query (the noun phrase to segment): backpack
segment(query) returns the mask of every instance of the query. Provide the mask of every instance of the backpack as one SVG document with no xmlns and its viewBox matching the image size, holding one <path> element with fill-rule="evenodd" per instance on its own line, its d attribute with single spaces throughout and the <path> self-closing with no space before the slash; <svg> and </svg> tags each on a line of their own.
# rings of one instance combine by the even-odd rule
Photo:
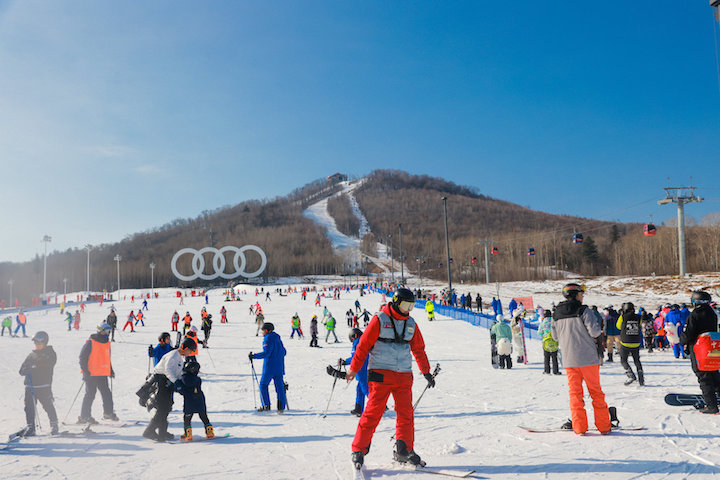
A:
<svg viewBox="0 0 720 480">
<path fill-rule="evenodd" d="M 549 332 L 543 336 L 542 345 L 544 350 L 548 352 L 556 352 L 559 348 L 559 343 L 553 339 L 551 333 Z"/>
</svg>

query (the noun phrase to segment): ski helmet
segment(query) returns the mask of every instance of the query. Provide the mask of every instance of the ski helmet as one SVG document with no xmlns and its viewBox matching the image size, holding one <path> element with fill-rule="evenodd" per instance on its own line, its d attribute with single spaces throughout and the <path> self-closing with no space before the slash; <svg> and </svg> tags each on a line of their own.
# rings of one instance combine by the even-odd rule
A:
<svg viewBox="0 0 720 480">
<path fill-rule="evenodd" d="M 631 302 L 625 302 L 627 303 L 623 303 L 621 307 L 622 312 L 634 312 L 635 308 L 633 303 Z"/>
<path fill-rule="evenodd" d="M 47 345 L 48 341 L 49 343 L 49 338 L 48 334 L 44 331 L 40 331 L 36 332 L 32 339 L 33 342 L 37 344 L 42 344 Z"/>
<path fill-rule="evenodd" d="M 158 340 L 159 341 L 161 342 L 164 339 L 170 340 L 171 336 L 170 333 L 166 332 L 164 332 L 159 335 Z"/>
<path fill-rule="evenodd" d="M 262 326 L 261 330 L 266 330 L 270 332 L 274 331 L 274 326 L 273 324 L 269 322 L 265 322 Z"/>
<path fill-rule="evenodd" d="M 694 291 L 691 296 L 691 304 L 709 304 L 711 301 L 711 296 L 707 292 L 701 291 Z"/>
<path fill-rule="evenodd" d="M 363 332 L 358 328 L 354 328 L 350 331 L 349 335 L 349 339 L 351 342 L 358 338 L 362 335 Z"/>
<path fill-rule="evenodd" d="M 195 361 L 191 361 L 193 362 L 187 362 L 183 367 L 183 372 L 188 373 L 193 375 L 197 375 L 199 371 L 200 367 L 199 363 Z"/>
<path fill-rule="evenodd" d="M 578 293 L 584 293 L 586 289 L 584 285 L 580 285 L 576 283 L 568 283 L 563 287 L 562 292 L 563 296 L 567 299 L 574 299 Z"/>
<path fill-rule="evenodd" d="M 401 287 L 395 292 L 392 299 L 392 303 L 403 311 L 411 311 L 414 307 L 415 297 L 411 290 Z"/>
<path fill-rule="evenodd" d="M 97 327 L 98 333 L 105 335 L 109 335 L 112 330 L 112 328 L 109 324 L 105 323 L 102 323 Z"/>
</svg>

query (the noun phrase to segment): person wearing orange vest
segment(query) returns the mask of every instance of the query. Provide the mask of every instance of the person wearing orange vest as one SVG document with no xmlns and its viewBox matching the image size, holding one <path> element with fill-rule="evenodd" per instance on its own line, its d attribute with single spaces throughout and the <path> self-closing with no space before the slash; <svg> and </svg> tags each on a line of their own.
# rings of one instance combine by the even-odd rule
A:
<svg viewBox="0 0 720 480">
<path fill-rule="evenodd" d="M 186 314 L 183 319 L 184 323 L 183 331 L 183 335 L 191 326 L 192 318 L 189 313 L 190 312 L 186 312 Z"/>
<path fill-rule="evenodd" d="M 111 365 L 111 345 L 109 338 L 112 327 L 106 323 L 98 325 L 98 333 L 91 335 L 82 348 L 79 357 L 79 361 L 85 384 L 86 390 L 81 409 L 81 413 L 78 419 L 78 423 L 84 423 L 93 424 L 98 423 L 91 415 L 91 409 L 97 390 L 101 392 L 104 414 L 102 419 L 115 421 L 119 420 L 114 411 L 112 393 L 108 385 L 108 377 L 114 378 L 114 372 Z"/>
<path fill-rule="evenodd" d="M 192 340 L 194 343 L 194 347 L 186 356 L 186 362 L 197 361 L 196 357 L 198 353 L 198 345 L 203 342 L 198 339 L 197 334 L 197 327 L 191 326 L 185 337 L 186 338 Z"/>
<path fill-rule="evenodd" d="M 135 326 L 136 325 L 137 325 L 139 321 L 144 327 L 144 320 L 143 322 L 144 315 L 142 312 L 142 310 L 139 310 L 136 316 Z"/>
<path fill-rule="evenodd" d="M 18 331 L 22 328 L 23 337 L 27 337 L 26 332 L 26 325 L 27 319 L 22 309 L 20 309 L 16 317 L 16 321 L 17 325 L 13 335 L 16 337 L 18 336 Z"/>
</svg>

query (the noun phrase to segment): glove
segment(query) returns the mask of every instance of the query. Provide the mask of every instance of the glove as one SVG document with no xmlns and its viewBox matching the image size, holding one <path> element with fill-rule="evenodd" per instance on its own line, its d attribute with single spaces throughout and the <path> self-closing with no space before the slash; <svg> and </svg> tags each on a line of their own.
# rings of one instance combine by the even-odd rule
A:
<svg viewBox="0 0 720 480">
<path fill-rule="evenodd" d="M 687 344 L 685 345 L 684 346 L 684 351 L 685 355 L 690 355 L 691 353 L 691 349 L 689 345 Z"/>
<path fill-rule="evenodd" d="M 346 363 L 344 359 L 343 358 L 339 358 L 338 361 L 339 365 L 346 365 Z"/>
<path fill-rule="evenodd" d="M 429 388 L 433 388 L 435 385 L 435 380 L 431 373 L 427 373 L 425 374 L 424 375 L 425 380 L 426 379 L 428 383 L 427 387 Z"/>
<path fill-rule="evenodd" d="M 110 378 L 115 378 L 115 373 L 112 369 L 111 371 Z"/>
<path fill-rule="evenodd" d="M 153 347 L 151 344 L 148 348 L 148 356 L 151 357 L 153 356 Z"/>
<path fill-rule="evenodd" d="M 331 376 L 342 379 L 346 379 L 346 373 L 340 371 L 336 369 L 332 366 L 328 365 L 326 369 L 327 373 Z"/>
<path fill-rule="evenodd" d="M 285 380 L 284 383 L 284 387 L 285 391 L 288 391 L 289 389 L 289 385 Z"/>
<path fill-rule="evenodd" d="M 253 358 L 253 353 L 251 352 L 250 351 L 248 357 L 251 362 L 252 362 Z"/>
</svg>

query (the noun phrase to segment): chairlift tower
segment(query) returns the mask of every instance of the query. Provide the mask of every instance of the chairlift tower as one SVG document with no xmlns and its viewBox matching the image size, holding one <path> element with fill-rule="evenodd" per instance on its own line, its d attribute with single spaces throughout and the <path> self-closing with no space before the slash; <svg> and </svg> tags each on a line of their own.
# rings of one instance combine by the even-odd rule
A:
<svg viewBox="0 0 720 480">
<path fill-rule="evenodd" d="M 678 237 L 679 267 L 679 273 L 682 277 L 686 275 L 685 229 L 684 205 L 688 203 L 698 202 L 702 202 L 704 199 L 694 194 L 695 187 L 668 187 L 664 188 L 667 197 L 657 202 L 660 206 L 670 203 L 677 203 Z"/>
</svg>

